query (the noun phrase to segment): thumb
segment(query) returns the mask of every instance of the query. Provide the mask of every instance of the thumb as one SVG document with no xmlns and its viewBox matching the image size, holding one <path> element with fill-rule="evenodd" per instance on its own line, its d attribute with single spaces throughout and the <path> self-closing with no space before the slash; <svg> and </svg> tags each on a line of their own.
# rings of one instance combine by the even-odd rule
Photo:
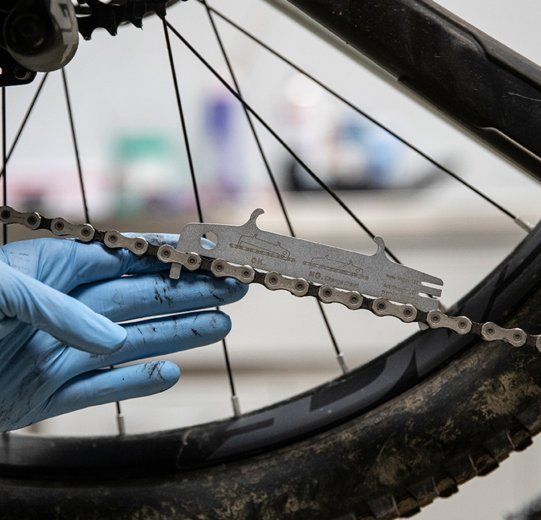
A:
<svg viewBox="0 0 541 520">
<path fill-rule="evenodd" d="M 88 352 L 98 354 L 106 354 L 116 350 L 122 346 L 126 338 L 126 332 L 124 328 L 115 324 L 103 316 L 95 312 L 77 300 L 38 281 L 1 262 L 0 263 L 0 317 L 13 318 L 47 332 L 62 342 Z"/>
</svg>

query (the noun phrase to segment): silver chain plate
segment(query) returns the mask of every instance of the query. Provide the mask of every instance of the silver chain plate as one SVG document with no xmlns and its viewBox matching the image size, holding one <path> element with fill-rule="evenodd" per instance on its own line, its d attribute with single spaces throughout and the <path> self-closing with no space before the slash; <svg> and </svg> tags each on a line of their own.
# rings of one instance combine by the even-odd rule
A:
<svg viewBox="0 0 541 520">
<path fill-rule="evenodd" d="M 114 230 L 100 231 L 87 224 L 73 224 L 61 218 L 48 219 L 36 212 L 19 212 L 8 206 L 0 206 L 0 222 L 4 224 L 20 224 L 32 230 L 46 230 L 57 236 L 76 239 L 86 243 L 97 242 L 111 249 L 124 248 L 138 255 L 152 256 L 163 262 L 172 266 L 170 277 L 178 279 L 183 268 L 193 271 L 200 270 L 210 273 L 216 277 L 230 277 L 246 284 L 258 283 L 270 290 L 285 290 L 298 297 L 310 296 L 316 298 L 323 303 L 339 303 L 352 310 L 362 309 L 367 310 L 380 317 L 392 316 L 406 323 L 414 322 L 433 329 L 445 329 L 461 335 L 471 333 L 475 334 L 487 342 L 502 341 L 514 347 L 531 346 L 541 352 L 541 335 L 529 334 L 519 328 L 506 329 L 492 322 L 478 323 L 464 316 L 450 316 L 439 310 L 424 311 L 408 303 L 399 303 L 383 298 L 373 298 L 363 295 L 359 292 L 311 282 L 303 278 L 295 278 L 272 271 L 265 271 L 250 265 L 240 265 L 221 258 L 209 258 L 195 252 L 182 252 L 169 245 L 156 246 L 149 243 L 142 237 L 129 238 Z"/>
</svg>

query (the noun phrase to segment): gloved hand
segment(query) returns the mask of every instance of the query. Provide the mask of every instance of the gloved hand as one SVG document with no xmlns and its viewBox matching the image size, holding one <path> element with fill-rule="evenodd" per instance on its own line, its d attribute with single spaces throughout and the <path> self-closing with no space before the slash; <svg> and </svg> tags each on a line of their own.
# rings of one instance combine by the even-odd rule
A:
<svg viewBox="0 0 541 520">
<path fill-rule="evenodd" d="M 160 361 L 115 368 L 109 366 L 184 350 L 217 342 L 227 335 L 231 326 L 228 316 L 216 311 L 180 313 L 222 305 L 238 300 L 246 293 L 247 287 L 231 279 L 215 279 L 207 275 L 183 271 L 180 281 L 168 279 L 168 266 L 150 257 L 138 257 L 125 250 L 108 250 L 99 244 L 84 244 L 71 240 L 39 239 L 9 244 L 0 249 L 0 432 L 16 429 L 50 417 L 94 405 L 153 394 L 168 389 L 177 382 L 181 370 L 172 362 Z M 145 235 L 152 244 L 176 243 L 177 237 L 170 235 Z M 122 325 L 113 323 L 166 314 L 171 316 Z"/>
</svg>

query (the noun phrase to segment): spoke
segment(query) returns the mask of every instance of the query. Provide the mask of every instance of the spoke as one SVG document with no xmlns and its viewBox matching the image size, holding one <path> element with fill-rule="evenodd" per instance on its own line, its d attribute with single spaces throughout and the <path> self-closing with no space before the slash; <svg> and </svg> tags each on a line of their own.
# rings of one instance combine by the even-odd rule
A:
<svg viewBox="0 0 541 520">
<path fill-rule="evenodd" d="M 3 205 L 8 205 L 7 182 L 7 173 L 6 169 L 7 163 L 7 139 L 6 132 L 7 134 L 6 113 L 6 88 L 2 86 L 2 165 L 4 174 L 2 181 L 3 201 Z M 8 237 L 7 224 L 3 223 L 3 229 L 2 244 L 6 245 L 8 241 Z"/>
<path fill-rule="evenodd" d="M 6 159 L 3 165 L 2 171 L 0 171 L 0 177 L 2 177 L 4 173 L 6 167 L 9 162 L 17 144 L 27 123 L 39 97 L 41 93 L 49 73 L 45 73 L 34 95 L 30 105 L 26 112 L 22 122 L 18 130 L 15 138 L 7 154 Z"/>
<path fill-rule="evenodd" d="M 349 370 L 344 356 L 340 349 L 337 341 L 333 331 L 330 324 L 328 317 L 323 307 L 323 305 L 318 299 L 317 303 L 319 307 L 322 317 L 328 332 L 334 349 L 336 354 L 336 358 L 339 365 L 343 373 L 346 374 Z"/>
<path fill-rule="evenodd" d="M 243 104 L 243 110 L 266 171 L 280 206 L 289 231 L 290 235 L 294 237 L 296 236 L 281 193 L 277 182 L 250 114 Z M 236 91 L 242 100 L 244 98 L 237 77 L 212 13 L 206 0 L 202 0 L 206 8 L 209 20 L 228 70 L 230 74 Z M 346 362 L 344 357 L 337 342 L 327 315 L 322 303 L 318 299 L 317 304 L 335 351 L 339 365 L 344 373 L 348 371 Z"/>
<path fill-rule="evenodd" d="M 280 206 L 288 229 L 291 235 L 295 236 L 291 220 L 286 209 L 284 201 L 268 159 L 250 114 L 245 105 L 243 105 L 245 116 L 259 153 Z M 205 0 L 201 0 L 206 7 L 210 23 L 225 62 L 232 79 L 234 86 L 236 92 L 241 99 L 244 99 L 238 80 L 218 29 L 216 25 L 210 8 Z"/>
<path fill-rule="evenodd" d="M 187 128 L 176 70 L 172 50 L 168 26 L 165 20 L 163 20 L 163 28 L 175 93 L 181 126 L 186 151 L 187 155 L 192 185 L 199 221 L 203 223 L 204 219 L 201 201 L 195 170 Z M 238 417 L 241 413 L 239 400 L 235 388 L 234 379 L 229 357 L 227 344 L 224 338 L 222 344 L 225 362 L 231 393 L 231 402 L 234 415 Z M 217 306 L 216 310 L 221 310 Z"/>
<path fill-rule="evenodd" d="M 199 222 L 204 222 L 201 202 L 195 171 L 189 138 L 184 113 L 183 106 L 180 94 L 180 90 L 173 56 L 169 33 L 168 29 L 164 22 L 163 24 L 169 61 L 171 70 L 177 104 L 181 125 L 183 138 L 188 160 L 189 168 L 194 196 L 198 215 Z"/>
<path fill-rule="evenodd" d="M 126 433 L 125 422 L 125 418 L 122 411 L 121 403 L 117 400 L 115 403 L 116 416 L 117 430 L 119 435 L 123 435 Z M 110 368 L 114 368 L 113 366 Z"/>
<path fill-rule="evenodd" d="M 262 117 L 244 100 L 239 95 L 234 89 L 208 62 L 169 22 L 165 20 L 166 25 L 177 37 L 197 58 L 225 87 L 271 135 L 272 135 L 291 156 L 327 194 L 329 194 L 337 203 L 357 224 L 362 229 L 373 239 L 376 235 L 362 222 L 340 197 L 316 174 Z M 387 246 L 386 251 L 389 257 L 397 263 L 401 263 Z"/>
<path fill-rule="evenodd" d="M 227 344 L 225 338 L 222 341 L 223 352 L 227 370 L 229 386 L 230 386 L 231 400 L 234 415 L 237 417 L 241 415 L 240 403 L 237 395 L 231 366 L 230 361 Z"/>
<path fill-rule="evenodd" d="M 393 137 L 427 161 L 439 170 L 457 181 L 476 194 L 508 217 L 514 220 L 516 224 L 527 232 L 531 231 L 531 226 L 519 217 L 442 164 L 423 151 L 418 147 L 372 116 L 335 91 L 311 74 L 274 49 L 269 46 L 257 37 L 242 27 L 218 10 L 208 5 L 205 0 L 198 0 L 200 4 L 205 5 L 207 9 L 263 48 L 288 65 L 315 83 L 334 97 Z"/>
<path fill-rule="evenodd" d="M 69 119 L 71 133 L 78 174 L 84 211 L 84 215 L 86 222 L 90 224 L 90 220 L 86 190 L 84 181 L 82 171 L 78 141 L 74 122 L 71 99 L 69 91 L 66 73 L 64 67 L 62 70 L 62 77 L 65 97 Z"/>
</svg>

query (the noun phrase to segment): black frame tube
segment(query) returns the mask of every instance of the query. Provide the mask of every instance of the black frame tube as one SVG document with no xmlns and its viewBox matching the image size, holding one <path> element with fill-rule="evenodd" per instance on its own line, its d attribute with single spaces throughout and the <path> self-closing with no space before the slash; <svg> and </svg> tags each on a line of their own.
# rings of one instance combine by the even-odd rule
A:
<svg viewBox="0 0 541 520">
<path fill-rule="evenodd" d="M 428 0 L 287 0 L 388 72 L 404 85 L 508 159 L 541 181 L 541 68 L 433 2 Z"/>
</svg>

